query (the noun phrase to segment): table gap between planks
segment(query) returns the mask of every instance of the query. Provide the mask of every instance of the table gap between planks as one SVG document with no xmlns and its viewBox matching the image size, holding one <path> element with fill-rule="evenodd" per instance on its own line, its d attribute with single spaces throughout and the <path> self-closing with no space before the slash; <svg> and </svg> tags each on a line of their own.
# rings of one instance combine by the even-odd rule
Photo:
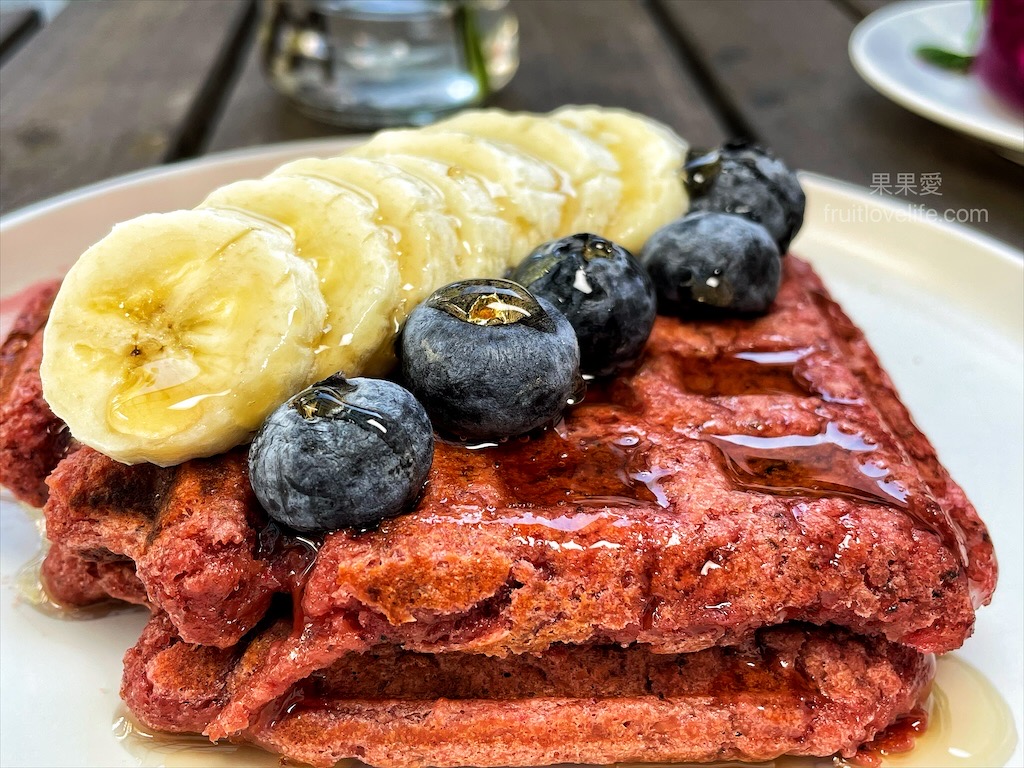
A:
<svg viewBox="0 0 1024 768">
<path fill-rule="evenodd" d="M 1018 247 L 1024 246 L 1024 170 L 979 144 L 908 112 L 873 91 L 853 71 L 846 44 L 856 22 L 888 1 L 884 0 L 512 0 L 520 22 L 522 63 L 516 78 L 492 103 L 507 109 L 545 111 L 566 103 L 594 103 L 631 108 L 666 122 L 697 146 L 711 146 L 730 136 L 743 135 L 771 146 L 792 165 L 869 187 L 877 174 L 940 174 L 942 196 L 905 200 L 941 208 L 985 208 L 989 220 L 975 226 Z M 45 27 L 0 13 L 0 213 L 117 174 L 218 150 L 343 133 L 299 114 L 269 88 L 259 68 L 255 0 L 102 0 L 71 4 Z"/>
<path fill-rule="evenodd" d="M 42 25 L 41 15 L 37 11 L 30 9 L 23 8 L 5 12 L 0 12 L 0 65 L 37 31 Z"/>
</svg>

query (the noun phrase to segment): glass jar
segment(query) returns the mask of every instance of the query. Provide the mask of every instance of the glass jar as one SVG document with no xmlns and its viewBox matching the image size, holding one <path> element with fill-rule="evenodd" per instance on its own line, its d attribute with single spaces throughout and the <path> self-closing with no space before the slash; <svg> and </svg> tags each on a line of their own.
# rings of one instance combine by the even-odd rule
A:
<svg viewBox="0 0 1024 768">
<path fill-rule="evenodd" d="M 328 123 L 357 128 L 426 124 L 445 114 L 482 103 L 487 96 L 507 84 L 518 67 L 518 22 L 504 0 L 263 0 L 261 38 L 263 69 L 274 88 L 292 101 L 303 112 Z"/>
</svg>

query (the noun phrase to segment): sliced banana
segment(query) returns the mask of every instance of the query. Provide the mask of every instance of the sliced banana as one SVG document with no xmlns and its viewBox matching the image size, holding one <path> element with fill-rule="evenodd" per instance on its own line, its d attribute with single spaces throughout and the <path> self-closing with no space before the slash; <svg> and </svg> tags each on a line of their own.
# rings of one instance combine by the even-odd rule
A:
<svg viewBox="0 0 1024 768">
<path fill-rule="evenodd" d="M 688 201 L 683 183 L 682 170 L 688 147 L 687 143 L 663 125 L 640 115 L 628 111 L 593 107 L 565 107 L 552 113 L 549 118 L 582 132 L 608 149 L 617 159 L 621 169 L 622 199 L 610 222 L 604 236 L 637 253 L 651 233 L 686 212 Z"/>
<path fill-rule="evenodd" d="M 356 149 L 350 154 L 365 157 L 380 157 L 387 154 L 410 154 L 448 163 L 456 174 L 467 173 L 481 181 L 498 207 L 499 214 L 512 226 L 512 249 L 505 259 L 505 267 L 515 265 L 537 245 L 554 237 L 558 233 L 566 198 L 557 174 L 551 167 L 506 145 L 460 132 L 439 131 L 430 133 L 419 130 L 395 130 L 380 133 L 364 146 Z"/>
<path fill-rule="evenodd" d="M 146 215 L 116 226 L 110 234 L 87 251 L 70 270 L 55 301 L 44 334 L 44 352 L 40 371 L 45 399 L 78 440 L 124 463 L 150 462 L 164 466 L 225 451 L 249 438 L 272 409 L 307 384 L 328 311 L 313 268 L 295 255 L 295 242 L 288 231 L 244 214 L 205 209 Z"/>
<path fill-rule="evenodd" d="M 424 131 L 459 131 L 503 143 L 546 163 L 560 174 L 561 188 L 567 197 L 558 233 L 595 232 L 600 234 L 611 219 L 621 200 L 623 186 L 619 176 L 619 163 L 607 148 L 576 129 L 544 116 L 489 110 L 476 110 L 462 113 L 434 126 L 426 127 Z"/>
<path fill-rule="evenodd" d="M 445 200 L 435 188 L 395 166 L 373 160 L 345 156 L 325 159 L 303 159 L 286 164 L 273 172 L 270 177 L 302 175 L 328 180 L 363 196 L 365 201 L 376 207 L 375 223 L 391 240 L 402 282 L 400 300 L 388 317 L 389 321 L 400 323 L 408 312 L 434 290 L 457 278 L 456 251 L 458 247 L 455 223 L 446 210 Z"/>
<path fill-rule="evenodd" d="M 294 231 L 298 255 L 309 263 L 317 274 L 321 291 L 327 303 L 326 328 L 315 353 L 314 378 L 321 379 L 340 371 L 350 376 L 359 375 L 367 362 L 389 343 L 392 332 L 391 309 L 399 301 L 401 281 L 391 237 L 376 221 L 377 209 L 364 195 L 330 181 L 306 176 L 273 175 L 263 179 L 236 182 L 213 192 L 200 206 L 247 211 L 276 221 Z"/>
<path fill-rule="evenodd" d="M 422 157 L 401 154 L 379 156 L 380 161 L 400 168 L 434 187 L 446 202 L 448 212 L 455 222 L 459 241 L 457 274 L 459 279 L 502 276 L 506 268 L 506 256 L 511 250 L 511 229 L 508 223 L 500 217 L 498 207 L 478 178 L 469 174 L 461 173 L 452 165 Z"/>
<path fill-rule="evenodd" d="M 625 111 L 573 106 L 545 116 L 472 111 L 430 129 L 386 131 L 344 157 L 291 162 L 261 181 L 240 182 L 216 191 L 196 210 L 144 216 L 121 225 L 85 253 L 67 275 L 46 327 L 41 372 L 45 399 L 78 440 L 120 461 L 167 465 L 222 452 L 248 439 L 273 408 L 307 385 L 340 369 L 349 375 L 377 374 L 390 366 L 396 332 L 410 309 L 438 287 L 459 278 L 500 275 L 542 242 L 577 231 L 595 231 L 635 251 L 659 227 L 683 213 L 687 202 L 680 171 L 688 145 L 662 125 Z"/>
</svg>

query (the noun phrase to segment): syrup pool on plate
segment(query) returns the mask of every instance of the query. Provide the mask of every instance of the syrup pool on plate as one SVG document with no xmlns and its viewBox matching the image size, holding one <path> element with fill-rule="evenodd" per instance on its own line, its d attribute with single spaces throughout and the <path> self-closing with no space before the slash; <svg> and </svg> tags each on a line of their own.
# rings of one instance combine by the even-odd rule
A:
<svg viewBox="0 0 1024 768">
<path fill-rule="evenodd" d="M 56 602 L 46 590 L 41 580 L 41 567 L 48 551 L 49 545 L 45 541 L 45 534 L 41 533 L 41 543 L 38 552 L 17 571 L 14 581 L 14 586 L 19 600 L 51 618 L 74 621 L 79 620 L 92 620 L 114 613 L 126 611 L 139 610 L 140 607 L 111 598 L 86 606 L 67 606 Z M 38 524 L 41 530 L 44 526 L 40 516 Z M 39 510 L 30 510 L 38 514 Z"/>
</svg>

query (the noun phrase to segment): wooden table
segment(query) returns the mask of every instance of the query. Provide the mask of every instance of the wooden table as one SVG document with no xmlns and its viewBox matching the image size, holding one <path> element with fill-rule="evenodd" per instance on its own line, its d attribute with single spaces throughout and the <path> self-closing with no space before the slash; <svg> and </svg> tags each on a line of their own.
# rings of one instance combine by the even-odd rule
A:
<svg viewBox="0 0 1024 768">
<path fill-rule="evenodd" d="M 520 21 L 522 65 L 515 79 L 492 103 L 503 108 L 545 111 L 566 103 L 594 103 L 631 108 L 665 121 L 696 145 L 711 146 L 730 136 L 743 135 L 769 145 L 792 165 L 870 187 L 880 174 L 941 174 L 941 197 L 901 198 L 943 209 L 978 208 L 988 211 L 988 221 L 975 226 L 1019 248 L 1024 246 L 1024 169 L 969 139 L 908 112 L 872 90 L 853 72 L 846 45 L 855 23 L 885 0 L 512 0 Z M 301 116 L 270 89 L 260 73 L 257 46 L 258 8 L 248 0 L 102 0 L 72 3 L 45 26 L 29 13 L 0 13 L 0 213 L 109 176 L 231 148 L 328 135 L 339 131 Z"/>
</svg>

